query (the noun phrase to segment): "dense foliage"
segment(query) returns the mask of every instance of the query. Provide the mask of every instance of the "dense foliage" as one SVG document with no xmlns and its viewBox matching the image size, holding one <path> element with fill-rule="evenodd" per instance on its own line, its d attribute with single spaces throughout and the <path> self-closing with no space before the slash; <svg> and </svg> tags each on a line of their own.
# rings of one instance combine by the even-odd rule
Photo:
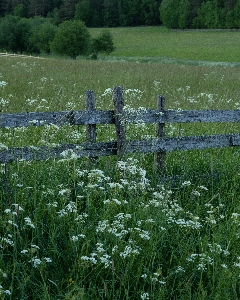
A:
<svg viewBox="0 0 240 300">
<path fill-rule="evenodd" d="M 170 28 L 178 28 L 182 29 L 191 28 L 204 28 L 208 29 L 217 28 L 217 29 L 224 28 L 240 28 L 240 0 L 182 0 L 178 1 L 170 0 L 163 0 L 160 6 L 160 13 L 161 19 L 164 25 Z"/>
<path fill-rule="evenodd" d="M 114 50 L 113 40 L 111 35 L 106 29 L 98 36 L 93 39 L 84 23 L 80 20 L 70 20 L 62 22 L 58 27 L 50 22 L 49 18 L 40 17 L 28 18 L 30 19 L 8 15 L 0 19 L 0 50 L 5 51 L 34 54 L 43 53 L 51 53 L 67 56 L 76 59 L 76 56 L 93 54 L 94 58 L 97 58 L 98 53 L 106 53 L 108 54 Z"/>
<path fill-rule="evenodd" d="M 182 29 L 193 28 L 240 28 L 240 0 L 181 0 L 177 1 L 173 0 L 46 0 L 42 1 L 30 0 L 0 0 L 0 17 L 10 14 L 21 17 L 31 18 L 37 16 L 48 17 L 55 25 L 59 24 L 65 20 L 79 19 L 83 21 L 87 27 L 105 27 L 128 26 L 151 25 L 158 25 L 162 24 L 170 28 L 178 28 Z"/>
<path fill-rule="evenodd" d="M 89 33 L 86 27 L 83 22 L 74 20 L 76 21 L 66 21 L 61 24 L 52 42 L 51 47 L 53 51 L 61 55 L 65 55 L 69 56 L 74 59 L 79 55 L 84 55 L 91 51 L 91 38 Z"/>
</svg>

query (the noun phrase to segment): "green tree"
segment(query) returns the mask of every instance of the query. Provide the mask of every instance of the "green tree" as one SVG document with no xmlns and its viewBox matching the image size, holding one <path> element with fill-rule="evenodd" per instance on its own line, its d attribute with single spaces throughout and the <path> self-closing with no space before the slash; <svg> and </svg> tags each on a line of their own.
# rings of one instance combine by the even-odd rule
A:
<svg viewBox="0 0 240 300">
<path fill-rule="evenodd" d="M 115 27 L 120 25 L 119 22 L 119 13 L 118 0 L 104 0 L 103 7 L 104 25 L 108 27 Z"/>
<path fill-rule="evenodd" d="M 27 17 L 27 12 L 26 8 L 24 4 L 18 4 L 14 9 L 14 13 L 13 11 L 14 16 L 17 16 L 21 18 Z"/>
<path fill-rule="evenodd" d="M 179 1 L 173 0 L 163 0 L 160 6 L 160 18 L 164 26 L 165 26 L 169 28 L 178 28 L 179 24 L 178 25 L 179 13 Z"/>
<path fill-rule="evenodd" d="M 102 27 L 104 26 L 103 19 L 103 8 L 104 0 L 91 0 L 91 5 L 93 12 L 92 21 L 91 26 L 94 27 Z"/>
<path fill-rule="evenodd" d="M 142 6 L 141 0 L 131 0 L 133 1 L 125 0 L 120 0 L 119 2 L 118 0 L 118 4 L 119 12 L 118 10 L 119 16 L 119 21 L 121 26 L 134 26 L 143 25 L 144 23 L 144 12 Z"/>
<path fill-rule="evenodd" d="M 240 28 L 240 0 L 238 0 L 234 9 L 234 11 L 236 22 L 236 27 L 239 28 Z"/>
<path fill-rule="evenodd" d="M 60 7 L 60 15 L 62 20 L 70 20 L 74 18 L 75 11 L 75 7 L 79 0 L 63 0 L 62 3 L 62 5 Z"/>
<path fill-rule="evenodd" d="M 36 53 L 40 53 L 40 50 L 38 46 L 39 40 L 39 33 L 41 26 L 50 21 L 46 18 L 40 17 L 41 16 L 37 16 L 35 17 L 30 19 L 26 19 L 26 21 L 28 24 L 28 25 L 30 28 L 29 32 L 26 31 L 27 35 L 25 38 L 26 42 L 25 41 L 26 47 L 25 51 L 28 53 L 32 54 Z"/>
<path fill-rule="evenodd" d="M 32 34 L 31 29 L 31 19 L 23 18 L 21 18 L 19 22 L 19 25 L 21 33 L 19 38 L 18 51 L 22 53 L 24 52 L 27 53 L 33 53 L 33 51 L 29 52 L 30 44 L 31 44 L 29 40 L 30 39 Z M 31 48 L 34 48 L 34 45 L 32 45 Z"/>
<path fill-rule="evenodd" d="M 114 51 L 114 47 L 113 38 L 109 30 L 104 29 L 102 32 L 98 37 L 93 39 L 93 46 L 92 44 L 93 53 L 92 58 L 97 59 L 98 54 L 100 53 L 104 53 L 109 54 L 113 51 Z"/>
<path fill-rule="evenodd" d="M 38 35 L 38 40 L 37 45 L 40 51 L 46 53 L 50 53 L 50 47 L 51 43 L 53 40 L 57 31 L 57 27 L 50 22 L 44 22 L 46 23 L 42 24 L 38 32 L 37 37 Z"/>
<path fill-rule="evenodd" d="M 75 7 L 75 13 L 74 18 L 77 20 L 82 20 L 85 24 L 87 26 L 91 26 L 92 24 L 93 11 L 91 5 L 90 0 L 82 0 L 78 2 Z"/>
<path fill-rule="evenodd" d="M 159 11 L 160 3 L 159 1 L 153 0 L 142 0 L 142 4 L 141 8 L 143 12 L 144 18 L 144 23 L 147 25 L 156 25 L 160 23 Z"/>
<path fill-rule="evenodd" d="M 9 15 L 2 18 L 0 24 L 0 49 L 3 50 L 8 51 L 17 52 L 21 51 L 21 42 L 22 38 L 21 34 L 22 34 L 19 22 L 20 22 L 20 18 L 15 16 L 11 16 Z"/>
<path fill-rule="evenodd" d="M 178 24 L 180 29 L 184 29 L 192 27 L 191 26 L 192 21 L 191 18 L 191 0 L 180 0 L 179 9 L 179 15 Z"/>
<path fill-rule="evenodd" d="M 59 54 L 68 56 L 75 60 L 78 55 L 85 55 L 89 54 L 91 50 L 92 40 L 87 28 L 82 21 L 78 20 L 72 21 L 64 21 L 59 27 L 51 44 L 51 52 Z"/>
<path fill-rule="evenodd" d="M 194 20 L 194 27 L 197 28 L 206 28 L 210 29 L 215 28 L 224 28 L 225 23 L 224 12 L 224 8 L 221 7 L 219 2 L 216 0 L 209 0 L 207 1 L 202 3 L 199 9 L 198 10 L 198 15 Z"/>
<path fill-rule="evenodd" d="M 49 18 L 54 25 L 59 25 L 61 22 L 60 11 L 56 6 L 52 11 L 47 14 L 47 18 Z"/>
<path fill-rule="evenodd" d="M 7 10 L 7 0 L 1 0 L 0 3 L 0 17 L 3 17 L 5 14 Z"/>
</svg>

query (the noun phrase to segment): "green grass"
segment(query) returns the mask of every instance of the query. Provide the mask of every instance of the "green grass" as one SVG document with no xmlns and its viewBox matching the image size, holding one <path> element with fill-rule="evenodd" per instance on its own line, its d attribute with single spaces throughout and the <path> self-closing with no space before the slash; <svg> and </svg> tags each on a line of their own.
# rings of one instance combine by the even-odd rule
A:
<svg viewBox="0 0 240 300">
<path fill-rule="evenodd" d="M 179 30 L 168 30 L 163 27 L 139 27 L 135 28 L 113 28 L 109 29 L 113 36 L 116 49 L 110 56 L 110 58 L 120 58 L 128 60 L 132 57 L 137 57 L 139 61 L 143 60 L 165 62 L 173 61 L 183 63 L 184 60 L 191 61 L 234 62 L 240 62 L 240 54 L 239 50 L 240 46 L 240 31 L 238 30 L 233 31 L 215 30 L 187 30 L 183 31 Z M 90 32 L 92 36 L 97 36 L 102 29 L 91 28 Z"/>
<path fill-rule="evenodd" d="M 0 179 L 0 299 L 57 299 L 74 300 L 111 299 L 172 299 L 176 300 L 203 299 L 240 299 L 239 281 L 240 275 L 239 230 L 240 220 L 239 191 L 240 175 L 239 167 L 240 151 L 239 147 L 191 151 L 177 151 L 167 154 L 167 169 L 169 177 L 163 178 L 154 167 L 152 154 L 146 155 L 137 154 L 129 155 L 119 164 L 116 157 L 101 158 L 98 163 L 89 164 L 88 159 L 68 159 L 34 162 L 18 161 L 1 166 Z M 97 109 L 113 109 L 111 88 L 117 85 L 123 86 L 125 103 L 135 109 L 143 107 L 156 109 L 157 94 L 165 95 L 167 109 L 240 109 L 238 83 L 240 76 L 240 67 L 195 65 L 188 62 L 168 64 L 162 63 L 145 63 L 113 61 L 96 61 L 49 59 L 44 60 L 0 57 L 0 100 L 2 112 L 44 111 L 75 109 L 85 109 L 84 91 L 89 88 L 95 91 Z M 11 128 L 1 129 L 0 147 L 52 145 L 58 143 L 75 143 L 85 141 L 85 128 L 81 126 L 48 126 L 40 128 L 32 127 L 25 128 Z M 193 135 L 239 132 L 239 124 L 222 124 L 166 124 L 166 136 Z M 127 127 L 127 139 L 139 139 L 155 135 L 155 125 L 137 124 Z M 114 126 L 97 126 L 98 141 L 106 141 L 115 138 Z M 164 34 L 198 34 L 198 32 L 160 32 Z M 143 30 L 160 30 L 146 27 L 141 29 L 126 29 L 126 33 Z M 225 32 L 211 32 L 209 34 L 219 34 L 219 41 L 225 38 Z M 131 56 L 142 56 L 136 49 Z M 146 54 L 149 58 L 154 56 L 150 49 Z M 229 53 L 234 53 L 234 45 L 228 49 Z M 200 59 L 196 55 L 186 59 Z M 238 62 L 237 54 L 231 61 Z M 115 30 L 123 32 L 122 27 Z"/>
</svg>

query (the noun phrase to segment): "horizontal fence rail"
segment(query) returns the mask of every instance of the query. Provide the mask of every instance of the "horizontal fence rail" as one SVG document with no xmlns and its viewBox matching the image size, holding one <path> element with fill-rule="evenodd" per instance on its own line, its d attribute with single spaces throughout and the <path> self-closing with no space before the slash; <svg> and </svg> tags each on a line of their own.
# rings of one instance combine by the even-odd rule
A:
<svg viewBox="0 0 240 300">
<path fill-rule="evenodd" d="M 3 52 L 5 53 L 0 53 L 0 56 L 11 57 L 19 57 L 30 58 L 45 59 L 42 57 L 36 56 L 26 55 L 13 53 Z"/>
<path fill-rule="evenodd" d="M 64 111 L 54 112 L 29 112 L 9 114 L 4 114 L 0 115 L 0 127 L 15 127 L 38 126 L 48 125 L 52 124 L 59 125 L 76 125 L 99 124 L 115 124 L 114 110 L 98 110 L 92 111 L 84 110 L 82 111 L 72 111 L 68 112 Z M 131 112 L 131 116 L 128 112 L 122 112 L 122 118 L 127 123 L 135 123 L 139 122 L 150 123 L 182 123 L 227 122 L 233 123 L 236 122 L 240 122 L 240 110 L 198 110 L 200 111 L 192 110 L 171 110 L 160 112 L 157 110 L 147 110 L 139 113 L 139 111 Z"/>
<path fill-rule="evenodd" d="M 124 109 L 123 91 L 121 87 L 115 87 L 113 90 L 113 96 L 114 110 L 96 110 L 95 105 L 94 91 L 86 91 L 86 110 L 76 111 L 40 112 L 8 113 L 0 115 L 0 127 L 14 127 L 41 126 L 53 124 L 58 126 L 65 125 L 86 125 L 87 142 L 79 144 L 65 144 L 53 147 L 41 146 L 43 147 L 36 147 L 32 146 L 26 147 L 5 148 L 0 151 L 0 163 L 6 163 L 19 160 L 34 160 L 59 159 L 68 157 L 73 158 L 87 157 L 92 158 L 103 156 L 117 155 L 120 157 L 127 153 L 156 153 L 156 166 L 165 169 L 165 156 L 167 151 L 182 150 L 188 150 L 214 148 L 240 146 L 240 134 L 222 134 L 206 136 L 188 136 L 182 137 L 166 138 L 164 130 L 165 123 L 221 122 L 240 122 L 240 110 L 165 110 L 165 100 L 163 96 L 158 96 L 158 110 L 146 110 L 142 109 L 129 112 Z M 157 127 L 156 138 L 144 140 L 127 141 L 125 131 L 125 124 L 138 122 L 151 123 L 155 123 Z M 96 143 L 96 138 L 97 124 L 115 124 L 116 132 L 116 141 Z"/>
</svg>

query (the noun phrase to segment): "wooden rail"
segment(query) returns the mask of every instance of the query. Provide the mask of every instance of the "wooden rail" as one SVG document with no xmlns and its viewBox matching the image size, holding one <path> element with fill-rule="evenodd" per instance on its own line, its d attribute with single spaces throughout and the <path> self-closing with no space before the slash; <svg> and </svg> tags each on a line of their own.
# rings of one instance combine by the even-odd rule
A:
<svg viewBox="0 0 240 300">
<path fill-rule="evenodd" d="M 36 56 L 26 55 L 13 53 L 3 52 L 5 53 L 0 53 L 0 56 L 11 57 L 21 57 L 30 58 L 45 59 L 42 57 Z"/>
<path fill-rule="evenodd" d="M 167 151 L 201 149 L 240 146 L 240 134 L 224 134 L 205 136 L 196 136 L 168 138 L 165 137 L 164 126 L 167 122 L 175 123 L 212 122 L 240 122 L 240 110 L 202 110 L 198 111 L 192 110 L 165 110 L 165 100 L 163 96 L 158 96 L 158 110 L 142 110 L 129 113 L 124 110 L 123 90 L 120 86 L 113 89 L 113 96 L 114 110 L 96 110 L 95 105 L 95 99 L 93 91 L 86 91 L 86 110 L 80 111 L 36 112 L 30 112 L 10 114 L 10 113 L 0 115 L 0 127 L 42 126 L 52 124 L 59 125 L 86 125 L 87 129 L 87 142 L 79 144 L 67 144 L 54 147 L 25 147 L 7 148 L 0 151 L 0 163 L 6 163 L 18 160 L 40 160 L 52 158 L 63 158 L 63 153 L 68 150 L 77 157 L 84 157 L 95 158 L 99 156 L 119 155 L 120 157 L 126 153 L 156 153 L 156 164 L 160 169 L 165 169 L 165 155 Z M 134 122 L 156 123 L 157 127 L 156 139 L 127 141 L 125 131 L 125 123 L 136 123 Z M 115 124 L 116 132 L 116 141 L 96 143 L 96 124 Z"/>
</svg>

